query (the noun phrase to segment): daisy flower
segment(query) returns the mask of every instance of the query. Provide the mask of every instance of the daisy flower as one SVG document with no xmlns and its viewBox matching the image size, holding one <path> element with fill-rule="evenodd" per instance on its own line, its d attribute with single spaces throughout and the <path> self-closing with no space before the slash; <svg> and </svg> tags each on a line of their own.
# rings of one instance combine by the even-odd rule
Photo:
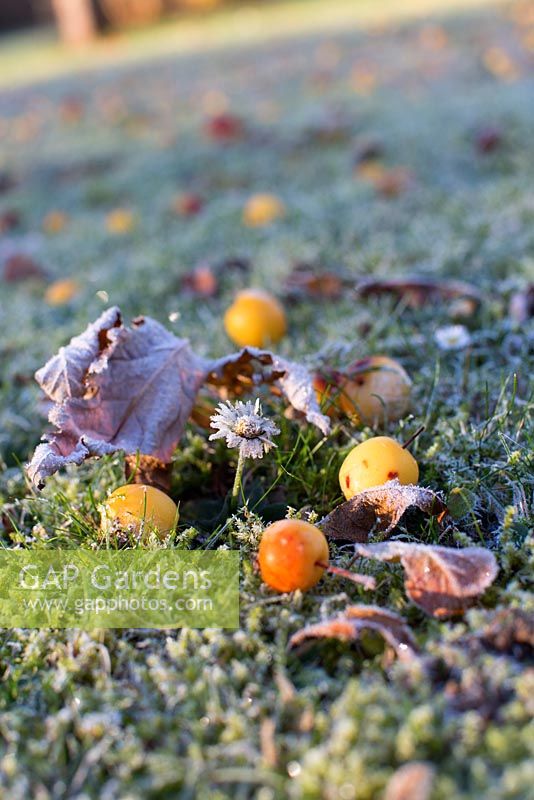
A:
<svg viewBox="0 0 534 800">
<path fill-rule="evenodd" d="M 468 347 L 471 343 L 471 337 L 467 328 L 463 325 L 451 325 L 439 328 L 435 332 L 434 337 L 440 349 L 445 350 L 456 350 Z"/>
<path fill-rule="evenodd" d="M 234 404 L 228 402 L 219 404 L 217 411 L 211 418 L 211 427 L 217 431 L 209 436 L 210 440 L 225 438 L 228 448 L 238 448 L 240 457 L 257 459 L 261 457 L 276 445 L 270 439 L 280 432 L 278 427 L 270 420 L 262 415 L 262 407 L 258 398 L 254 403 L 250 401 L 238 401 Z"/>
</svg>

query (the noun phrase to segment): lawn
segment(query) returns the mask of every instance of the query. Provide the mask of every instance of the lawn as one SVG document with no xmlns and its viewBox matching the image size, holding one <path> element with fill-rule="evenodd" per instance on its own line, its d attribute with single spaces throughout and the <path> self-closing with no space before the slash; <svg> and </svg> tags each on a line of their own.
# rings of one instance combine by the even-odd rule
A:
<svg viewBox="0 0 534 800">
<path fill-rule="evenodd" d="M 235 475 L 236 454 L 192 422 L 173 456 L 170 494 L 181 506 L 176 538 L 153 546 L 241 550 L 241 626 L 240 630 L 2 630 L 0 638 L 0 798 L 136 800 L 143 798 L 374 800 L 380 798 L 397 767 L 423 761 L 435 769 L 430 794 L 387 794 L 388 800 L 526 800 L 534 797 L 532 632 L 526 620 L 532 601 L 534 328 L 531 317 L 517 315 L 517 297 L 534 279 L 534 4 L 413 0 L 403 5 L 314 0 L 228 10 L 108 41 L 81 55 L 71 55 L 43 39 L 0 42 L 0 407 L 0 534 L 3 547 L 101 547 L 98 506 L 125 479 L 121 453 L 59 471 L 38 492 L 23 470 L 47 425 L 33 373 L 109 306 L 120 305 L 126 323 L 140 315 L 152 316 L 206 357 L 219 358 L 237 349 L 224 332 L 223 314 L 243 286 L 262 287 L 282 298 L 289 330 L 274 350 L 315 370 L 382 353 L 400 362 L 414 381 L 410 412 L 374 430 L 341 418 L 327 437 L 284 411 L 282 399 L 262 390 L 265 413 L 280 427 L 275 450 L 245 465 L 243 488 L 249 504 L 232 519 L 216 520 Z M 392 532 L 394 539 L 455 547 L 484 546 L 498 558 L 498 578 L 465 615 L 447 622 L 428 616 L 406 596 L 401 567 L 358 559 L 357 568 L 378 580 L 375 593 L 329 574 L 308 593 L 277 594 L 264 586 L 252 565 L 264 525 L 289 513 L 318 520 L 341 502 L 338 470 L 352 446 L 380 432 L 403 442 L 424 425 L 411 449 L 420 466 L 419 483 L 436 491 L 451 507 L 445 522 L 411 510 Z M 306 648 L 287 648 L 296 630 L 342 611 L 348 603 L 374 603 L 399 613 L 413 630 L 421 654 L 413 660 L 395 660 L 373 639 L 355 643 L 321 640 Z M 415 276 L 435 281 L 467 280 L 480 293 L 477 308 L 443 298 L 413 305 L 411 294 L 357 294 L 351 283 Z M 339 276 L 340 296 L 288 295 L 286 282 L 296 263 Z M 251 195 L 276 194 L 286 212 L 266 226 L 245 225 L 242 212 Z M 197 297 L 183 281 L 199 265 L 217 272 L 219 287 L 214 296 Z M 228 112 L 240 119 L 243 131 L 228 141 L 206 129 L 206 119 Z M 30 259 L 43 275 L 8 281 L 5 267 L 16 255 Z M 343 568 L 353 561 L 353 546 L 332 541 L 330 559 Z M 74 282 L 57 303 L 49 287 L 65 277 Z M 198 213 L 184 213 L 184 192 L 202 201 Z M 463 325 L 453 343 L 446 328 Z"/>
</svg>

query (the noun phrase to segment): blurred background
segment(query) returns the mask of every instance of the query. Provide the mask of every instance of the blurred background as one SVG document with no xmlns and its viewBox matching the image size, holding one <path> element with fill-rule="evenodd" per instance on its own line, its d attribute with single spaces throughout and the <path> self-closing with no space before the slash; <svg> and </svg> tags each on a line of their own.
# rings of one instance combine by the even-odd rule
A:
<svg viewBox="0 0 534 800">
<path fill-rule="evenodd" d="M 90 40 L 107 29 L 147 24 L 168 15 L 184 12 L 212 10 L 219 6 L 233 4 L 224 0 L 3 0 L 0 4 L 0 32 L 34 27 L 55 25 L 62 39 L 73 44 L 82 43 Z"/>
</svg>

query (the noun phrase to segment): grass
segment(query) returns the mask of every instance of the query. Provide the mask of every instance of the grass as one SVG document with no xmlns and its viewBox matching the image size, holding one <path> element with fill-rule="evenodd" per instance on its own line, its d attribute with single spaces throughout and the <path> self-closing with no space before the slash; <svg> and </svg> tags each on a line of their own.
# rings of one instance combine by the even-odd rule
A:
<svg viewBox="0 0 534 800">
<path fill-rule="evenodd" d="M 275 596 L 262 587 L 250 564 L 264 522 L 292 508 L 321 515 L 341 499 L 336 475 L 344 454 L 372 431 L 342 423 L 328 440 L 284 417 L 277 401 L 265 397 L 267 410 L 281 428 L 277 450 L 245 470 L 249 512 L 215 527 L 212 515 L 232 483 L 235 460 L 222 443 L 208 443 L 206 433 L 191 426 L 173 461 L 172 495 L 181 505 L 178 546 L 232 546 L 242 551 L 242 628 L 238 631 L 4 631 L 0 638 L 0 792 L 10 798 L 312 798 L 368 800 L 379 798 L 397 765 L 423 759 L 437 768 L 432 798 L 523 800 L 532 796 L 532 676 L 518 657 L 464 643 L 502 608 L 533 610 L 528 575 L 532 565 L 533 323 L 518 324 L 508 315 L 508 298 L 533 279 L 534 227 L 532 146 L 534 77 L 530 74 L 525 6 L 462 8 L 434 0 L 423 7 L 439 16 L 391 21 L 377 28 L 371 4 L 336 3 L 284 4 L 258 11 L 252 41 L 231 46 L 233 11 L 191 25 L 208 39 L 181 53 L 170 26 L 126 41 L 123 62 L 72 75 L 75 58 L 52 51 L 41 69 L 27 63 L 20 71 L 23 86 L 0 95 L 0 168 L 16 178 L 16 187 L 0 196 L 0 212 L 17 209 L 22 226 L 0 238 L 0 259 L 10 252 L 30 252 L 51 279 L 74 276 L 82 288 L 69 304 L 54 308 L 43 302 L 43 283 L 2 284 L 0 296 L 0 489 L 2 546 L 87 547 L 98 541 L 98 503 L 123 480 L 120 456 L 91 463 L 52 478 L 40 495 L 29 488 L 22 468 L 44 428 L 32 373 L 111 302 L 119 304 L 127 317 L 148 313 L 191 340 L 198 352 L 218 356 L 234 349 L 224 335 L 221 315 L 244 280 L 240 273 L 225 273 L 220 298 L 194 302 L 180 291 L 180 276 L 199 263 L 238 257 L 251 259 L 250 283 L 279 291 L 294 262 L 306 261 L 361 277 L 412 275 L 470 280 L 484 296 L 480 310 L 466 320 L 473 346 L 457 351 L 440 351 L 434 331 L 452 322 L 449 303 L 414 310 L 388 299 L 301 301 L 288 307 L 290 330 L 278 351 L 293 358 L 342 364 L 358 356 L 382 352 L 400 360 L 414 380 L 412 414 L 385 432 L 404 440 L 423 423 L 427 427 L 414 446 L 423 484 L 447 494 L 458 487 L 470 498 L 466 514 L 443 530 L 421 516 L 408 516 L 396 534 L 427 542 L 486 545 L 497 554 L 499 579 L 465 620 L 452 624 L 428 619 L 406 600 L 399 570 L 378 566 L 376 602 L 401 612 L 412 626 L 431 666 L 385 665 L 371 642 L 357 648 L 326 642 L 296 656 L 285 649 L 291 632 L 352 602 L 370 601 L 364 590 L 329 577 L 307 596 Z M 353 171 L 353 152 L 369 137 L 381 140 L 385 165 L 409 167 L 416 182 L 396 198 L 385 198 Z M 206 112 L 228 103 L 256 133 L 225 147 L 198 135 Z M 287 217 L 268 228 L 247 229 L 240 219 L 245 200 L 257 191 L 275 191 L 287 205 Z M 196 190 L 206 199 L 200 215 L 181 219 L 168 210 L 175 193 Z M 105 217 L 118 206 L 132 210 L 137 224 L 122 236 L 109 233 Z M 502 146 L 484 155 L 473 146 L 477 130 L 488 125 L 502 130 Z M 343 125 L 330 141 L 318 141 L 308 130 L 341 109 Z M 66 213 L 67 225 L 57 234 L 43 232 L 43 220 L 52 209 Z M 508 67 L 496 74 L 492 50 L 508 56 Z M 0 59 L 12 72 L 21 44 Z M 350 548 L 334 549 L 336 563 L 349 563 Z M 331 23 L 326 33 L 319 28 L 327 7 Z M 59 71 L 55 80 L 30 82 Z M 287 19 L 287 35 L 275 35 Z"/>
</svg>

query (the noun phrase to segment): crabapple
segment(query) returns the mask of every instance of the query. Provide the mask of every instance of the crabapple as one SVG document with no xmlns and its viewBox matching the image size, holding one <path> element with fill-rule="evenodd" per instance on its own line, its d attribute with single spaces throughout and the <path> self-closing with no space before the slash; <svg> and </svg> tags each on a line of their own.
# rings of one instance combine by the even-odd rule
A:
<svg viewBox="0 0 534 800">
<path fill-rule="evenodd" d="M 389 437 L 380 436 L 369 439 L 353 448 L 345 459 L 340 469 L 339 476 L 340 487 L 347 500 L 365 489 L 381 485 L 393 479 L 398 479 L 401 484 L 416 484 L 419 477 L 419 470 L 417 462 L 410 452 L 395 440 Z"/>
<path fill-rule="evenodd" d="M 321 578 L 328 564 L 329 554 L 328 544 L 324 534 L 315 526 L 302 520 L 286 519 L 275 522 L 265 529 L 259 546 L 258 561 L 262 580 L 272 588 L 280 592 L 291 592 L 298 589 L 305 591 L 316 585 Z"/>
<path fill-rule="evenodd" d="M 177 516 L 177 506 L 164 492 L 152 486 L 132 483 L 116 488 L 106 500 L 102 514 L 102 526 L 104 530 L 112 523 L 118 524 L 119 527 L 128 528 L 138 535 L 144 523 L 149 530 L 156 529 L 160 536 L 165 536 L 173 529 Z"/>
<path fill-rule="evenodd" d="M 224 317 L 225 330 L 232 341 L 239 346 L 243 347 L 247 346 L 262 347 L 280 340 L 286 332 L 287 325 L 284 309 L 277 299 L 267 292 L 257 289 L 248 289 L 238 293 L 233 303 L 227 310 Z"/>
</svg>

